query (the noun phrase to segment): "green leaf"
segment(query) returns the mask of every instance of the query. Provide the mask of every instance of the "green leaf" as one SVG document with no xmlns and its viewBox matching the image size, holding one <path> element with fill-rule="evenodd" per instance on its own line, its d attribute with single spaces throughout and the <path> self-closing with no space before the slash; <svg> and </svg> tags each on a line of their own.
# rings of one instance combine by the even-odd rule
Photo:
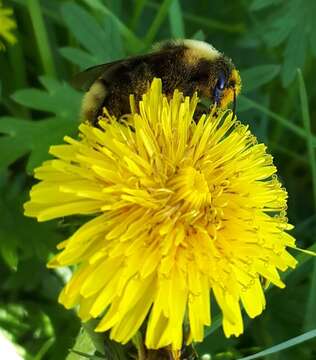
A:
<svg viewBox="0 0 316 360">
<path fill-rule="evenodd" d="M 312 53 L 316 58 L 316 26 L 312 26 L 310 32 L 310 44 Z"/>
<path fill-rule="evenodd" d="M 94 330 L 98 321 L 99 320 L 91 320 L 87 322 L 82 324 L 82 328 L 79 332 L 74 346 L 71 353 L 68 355 L 67 360 L 77 360 L 85 358 L 96 359 L 98 354 L 103 355 L 106 359 L 117 360 L 127 360 L 127 357 L 125 355 L 125 347 L 121 344 L 109 339 L 108 334 L 102 333 L 96 333 Z"/>
<path fill-rule="evenodd" d="M 16 91 L 11 97 L 18 103 L 29 108 L 55 114 L 58 117 L 69 121 L 73 121 L 78 119 L 79 112 L 81 104 L 81 94 L 75 90 L 69 85 L 65 83 L 61 83 L 52 78 L 46 77 L 40 77 L 40 81 L 47 90 L 42 90 L 30 88 Z"/>
<path fill-rule="evenodd" d="M 75 37 L 83 47 L 96 57 L 96 63 L 105 62 L 109 60 L 109 54 L 107 50 L 107 47 L 110 42 L 106 32 L 102 28 L 97 22 L 94 17 L 85 10 L 80 6 L 74 3 L 66 3 L 61 6 L 61 11 L 64 21 Z"/>
<path fill-rule="evenodd" d="M 279 45 L 287 39 L 289 35 L 293 30 L 298 23 L 301 16 L 302 18 L 301 11 L 302 9 L 301 4 L 301 0 L 291 0 L 293 1 L 282 2 L 282 6 L 279 7 L 277 11 L 275 11 L 271 17 L 268 17 L 261 30 L 262 36 L 265 40 L 269 46 L 274 47 Z"/>
<path fill-rule="evenodd" d="M 250 10 L 253 11 L 258 11 L 266 8 L 272 5 L 275 5 L 280 3 L 282 1 L 278 0 L 254 0 L 250 6 Z"/>
<path fill-rule="evenodd" d="M 286 17 L 285 18 L 281 18 L 276 20 L 276 21 L 271 28 L 261 30 L 263 31 L 263 32 L 262 36 L 268 46 L 273 47 L 279 46 L 280 44 L 286 40 L 290 33 L 293 27 L 292 21 L 293 20 Z"/>
<path fill-rule="evenodd" d="M 264 357 L 287 349 L 314 338 L 316 337 L 316 329 L 313 330 L 305 333 L 299 336 L 291 338 L 291 339 L 269 348 L 256 354 L 241 358 L 240 360 L 251 360 Z"/>
<path fill-rule="evenodd" d="M 173 1 L 169 9 L 169 21 L 171 30 L 171 34 L 173 38 L 185 38 L 185 32 L 184 27 L 183 16 L 181 6 L 179 0 L 173 0 Z"/>
<path fill-rule="evenodd" d="M 206 35 L 205 37 L 205 33 L 201 30 L 198 30 L 197 32 L 193 34 L 191 38 L 195 40 L 204 41 L 205 41 Z"/>
<path fill-rule="evenodd" d="M 313 56 L 316 57 L 316 29 L 315 25 L 316 7 L 316 2 L 312 0 L 308 0 L 308 5 L 306 11 L 306 15 L 304 18 L 305 22 L 305 26 L 307 34 L 306 34 L 309 38 L 309 44 Z"/>
<path fill-rule="evenodd" d="M 25 309 L 22 305 L 14 304 L 2 304 L 1 302 L 0 307 L 0 321 L 1 329 L 11 330 L 14 329 L 16 333 L 22 332 L 26 330 L 31 326 L 27 323 L 23 323 L 22 319 L 27 315 L 27 313 Z"/>
<path fill-rule="evenodd" d="M 13 270 L 17 270 L 20 258 L 24 259 L 28 257 L 37 257 L 43 260 L 47 258 L 48 254 L 54 247 L 61 238 L 56 231 L 55 224 L 53 223 L 37 224 L 34 220 L 23 216 L 23 203 L 27 197 L 25 188 L 25 177 L 19 176 L 12 178 L 1 175 L 0 178 L 1 182 L 0 187 L 0 213 L 2 214 L 0 218 L 0 253 L 6 264 Z M 42 241 L 44 237 L 47 241 Z"/>
<path fill-rule="evenodd" d="M 16 239 L 8 238 L 4 238 L 1 233 L 1 230 L 0 233 L 0 241 L 1 239 L 0 246 L 0 250 L 2 257 L 6 263 L 11 269 L 15 271 L 17 270 L 18 260 L 17 248 Z"/>
<path fill-rule="evenodd" d="M 24 155 L 29 152 L 28 150 L 23 142 L 21 142 L 21 138 L 16 138 L 15 134 L 12 136 L 6 137 L 0 136 L 0 169 L 6 168 L 11 164 Z M 0 133 L 6 133 L 1 131 L 2 126 L 5 125 L 5 118 L 0 118 Z M 14 128 L 10 126 L 14 124 L 6 124 L 11 127 L 12 133 L 15 133 Z M 14 118 L 10 118 L 13 123 L 16 119 Z M 20 120 L 23 121 L 25 120 Z"/>
<path fill-rule="evenodd" d="M 282 82 L 284 86 L 288 86 L 295 78 L 297 68 L 301 68 L 304 66 L 307 44 L 307 38 L 304 29 L 304 24 L 300 23 L 293 29 L 290 35 L 287 45 L 284 52 L 284 64 L 282 70 Z"/>
<path fill-rule="evenodd" d="M 123 48 L 122 38 L 118 29 L 117 23 L 114 20 L 114 19 L 109 16 L 108 16 L 103 19 L 102 27 L 107 34 L 108 40 L 108 45 L 106 46 L 108 53 L 108 55 L 111 61 L 119 59 L 125 57 L 125 51 Z"/>
<path fill-rule="evenodd" d="M 29 108 L 55 114 L 55 116 L 44 120 L 32 121 L 17 118 L 7 117 L 0 118 L 0 133 L 7 135 L 0 137 L 0 168 L 4 168 L 23 156 L 30 153 L 27 165 L 27 169 L 30 173 L 33 168 L 49 157 L 48 150 L 51 145 L 61 143 L 64 135 L 74 135 L 78 124 L 81 101 L 81 95 L 67 84 L 58 82 L 57 80 L 47 77 L 41 77 L 40 80 L 46 90 L 30 89 L 19 90 L 12 95 L 13 99 L 20 104 L 29 107 Z"/>
<path fill-rule="evenodd" d="M 104 354 L 104 334 L 95 332 L 94 330 L 97 325 L 98 321 L 99 320 L 90 320 L 90 321 L 83 324 L 83 328 L 93 343 L 95 348 L 99 353 Z"/>
<path fill-rule="evenodd" d="M 285 42 L 285 48 L 283 52 L 284 63 L 282 67 L 282 82 L 285 87 L 289 85 L 294 80 L 297 67 L 303 67 L 307 51 L 307 44 L 309 40 L 308 35 L 311 34 L 314 28 L 315 10 L 315 2 L 311 1 L 295 0 L 286 1 L 280 2 L 280 6 L 277 7 L 266 16 L 261 21 L 255 20 L 256 24 L 256 28 L 261 30 L 256 37 L 262 38 L 267 44 L 269 48 L 278 46 Z M 256 6 L 261 6 L 264 2 L 255 2 Z"/>
<path fill-rule="evenodd" d="M 67 26 L 71 32 L 78 41 L 87 51 L 71 47 L 65 47 L 60 49 L 61 54 L 67 59 L 73 63 L 80 66 L 81 69 L 108 62 L 124 57 L 124 53 L 123 49 L 121 36 L 117 24 L 112 17 L 108 14 L 102 17 L 102 22 L 101 24 L 84 9 L 75 3 L 67 3 L 62 6 L 62 13 Z M 83 26 L 86 31 L 81 31 Z"/>
<path fill-rule="evenodd" d="M 27 165 L 27 170 L 30 174 L 34 168 L 39 165 L 45 160 L 49 158 L 48 150 L 51 145 L 61 143 L 64 136 L 67 135 L 74 135 L 76 130 L 77 124 L 60 118 L 52 118 L 36 122 L 8 117 L 2 117 L 0 120 L 0 133 L 9 135 L 0 138 L 0 149 L 5 150 L 0 153 L 0 168 L 5 168 L 20 157 L 29 153 L 30 155 Z M 9 150 L 13 150 L 14 152 L 11 155 Z M 14 147 L 18 148 L 15 152 Z"/>
<path fill-rule="evenodd" d="M 59 49 L 59 51 L 62 55 L 65 58 L 72 63 L 79 66 L 81 70 L 91 67 L 95 65 L 97 60 L 94 56 L 83 50 L 77 48 L 69 47 L 64 47 Z"/>
<path fill-rule="evenodd" d="M 114 13 L 99 0 L 83 0 L 86 4 L 98 14 L 103 17 L 110 18 L 116 26 L 117 31 L 121 36 L 125 38 L 128 47 L 132 53 L 138 53 L 144 46 L 143 42 L 139 40 L 137 36 L 117 17 Z M 110 38 L 109 41 L 105 46 L 106 48 L 113 41 Z"/>
<path fill-rule="evenodd" d="M 76 360 L 83 359 L 83 356 L 81 356 L 76 353 L 77 351 L 81 353 L 83 353 L 89 356 L 93 356 L 96 350 L 94 345 L 90 337 L 87 333 L 83 328 L 81 328 L 77 337 L 75 343 L 73 347 L 73 352 L 70 352 L 66 359 L 67 360 Z"/>
<path fill-rule="evenodd" d="M 261 65 L 257 66 L 241 71 L 241 75 L 243 88 L 243 93 L 247 93 L 255 89 L 259 88 L 259 87 L 268 83 L 277 76 L 280 71 L 280 65 L 268 64 L 270 65 Z"/>
</svg>

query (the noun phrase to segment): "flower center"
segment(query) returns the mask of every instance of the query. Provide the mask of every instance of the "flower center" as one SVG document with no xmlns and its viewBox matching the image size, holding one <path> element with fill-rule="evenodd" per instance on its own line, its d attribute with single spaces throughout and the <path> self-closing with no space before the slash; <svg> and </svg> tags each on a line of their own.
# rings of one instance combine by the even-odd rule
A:
<svg viewBox="0 0 316 360">
<path fill-rule="evenodd" d="M 191 209 L 197 210 L 206 205 L 209 205 L 211 202 L 211 196 L 208 184 L 203 173 L 204 172 L 199 171 L 192 167 L 187 167 L 179 171 L 179 172 L 171 181 L 169 185 L 176 195 L 174 201 L 184 200 L 186 204 L 190 204 Z"/>
</svg>

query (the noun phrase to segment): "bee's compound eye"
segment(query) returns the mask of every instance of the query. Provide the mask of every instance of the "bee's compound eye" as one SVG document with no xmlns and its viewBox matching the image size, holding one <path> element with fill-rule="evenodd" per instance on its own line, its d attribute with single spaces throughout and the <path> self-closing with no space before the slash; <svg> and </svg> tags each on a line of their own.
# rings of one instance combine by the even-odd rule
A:
<svg viewBox="0 0 316 360">
<path fill-rule="evenodd" d="M 216 86 L 217 89 L 222 91 L 225 87 L 226 81 L 226 79 L 223 73 L 220 73 L 219 77 L 217 81 Z"/>
<path fill-rule="evenodd" d="M 213 93 L 214 101 L 216 104 L 219 103 L 222 91 L 223 91 L 226 85 L 226 79 L 223 73 L 220 73 L 215 86 Z"/>
</svg>

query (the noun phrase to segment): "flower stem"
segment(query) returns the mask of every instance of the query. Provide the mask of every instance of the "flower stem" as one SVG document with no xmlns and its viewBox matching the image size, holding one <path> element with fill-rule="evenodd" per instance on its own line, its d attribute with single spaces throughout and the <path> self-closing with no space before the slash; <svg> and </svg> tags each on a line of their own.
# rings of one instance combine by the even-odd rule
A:
<svg viewBox="0 0 316 360">
<path fill-rule="evenodd" d="M 138 331 L 134 336 L 132 339 L 132 341 L 135 346 L 137 350 L 138 358 L 138 360 L 146 360 L 146 352 L 143 341 L 142 334 Z"/>
</svg>

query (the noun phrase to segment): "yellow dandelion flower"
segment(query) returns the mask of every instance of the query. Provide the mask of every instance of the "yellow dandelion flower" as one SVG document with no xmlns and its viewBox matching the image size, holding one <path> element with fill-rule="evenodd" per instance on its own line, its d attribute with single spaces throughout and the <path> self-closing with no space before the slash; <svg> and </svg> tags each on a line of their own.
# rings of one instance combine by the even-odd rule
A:
<svg viewBox="0 0 316 360">
<path fill-rule="evenodd" d="M 6 42 L 7 42 L 12 45 L 16 42 L 16 38 L 12 32 L 16 27 L 16 23 L 11 17 L 13 13 L 13 11 L 11 8 L 7 8 L 3 7 L 1 0 L 0 2 L 0 50 L 4 49 L 5 48 L 4 44 L 1 40 L 2 37 Z"/>
<path fill-rule="evenodd" d="M 291 229 L 286 218 L 287 193 L 278 180 L 271 156 L 267 154 L 265 145 L 258 143 L 247 127 L 235 120 L 229 112 L 204 114 L 197 123 L 192 119 L 198 100 L 197 96 L 186 98 L 176 90 L 170 101 L 162 93 L 161 80 L 155 79 L 139 105 L 139 112 L 133 111 L 124 121 L 118 122 L 107 114 L 100 120 L 98 129 L 88 124 L 80 124 L 80 141 L 65 136 L 65 145 L 51 146 L 50 153 L 56 157 L 35 170 L 35 177 L 41 181 L 31 189 L 30 201 L 25 204 L 25 214 L 43 221 L 75 214 L 95 215 L 59 246 L 60 252 L 48 265 L 53 267 L 79 264 L 72 278 L 62 291 L 59 300 L 67 309 L 79 305 L 79 315 L 83 321 L 102 316 L 96 331 L 110 330 L 111 339 L 124 343 L 128 342 L 145 320 L 147 324 L 145 343 L 147 347 L 154 349 L 169 346 L 174 350 L 180 349 L 183 341 L 182 325 L 185 318 L 190 328 L 190 340 L 202 341 L 204 326 L 211 325 L 210 292 L 214 296 L 223 314 L 222 324 L 226 336 L 242 334 L 243 330 L 241 305 L 252 319 L 265 309 L 265 298 L 260 279 L 264 278 L 279 287 L 285 287 L 278 273 L 296 265 L 296 260 L 287 252 L 286 247 L 295 247 L 295 240 L 284 231 Z"/>
</svg>

